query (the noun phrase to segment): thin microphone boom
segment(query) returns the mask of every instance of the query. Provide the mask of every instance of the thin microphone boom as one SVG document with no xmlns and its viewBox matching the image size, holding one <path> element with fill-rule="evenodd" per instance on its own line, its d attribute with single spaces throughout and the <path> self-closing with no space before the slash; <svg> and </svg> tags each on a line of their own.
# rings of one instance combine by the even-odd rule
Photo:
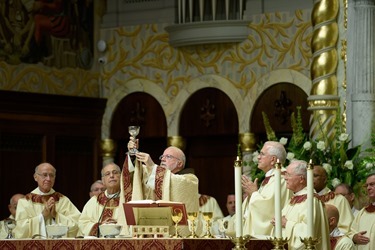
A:
<svg viewBox="0 0 375 250">
<path fill-rule="evenodd" d="M 105 203 L 102 211 L 99 218 L 97 223 L 98 225 L 97 234 L 97 238 L 101 237 L 100 236 L 100 230 L 99 225 L 105 210 L 110 200 L 111 200 L 118 197 L 119 193 L 116 193 L 115 195 L 108 199 Z"/>
</svg>

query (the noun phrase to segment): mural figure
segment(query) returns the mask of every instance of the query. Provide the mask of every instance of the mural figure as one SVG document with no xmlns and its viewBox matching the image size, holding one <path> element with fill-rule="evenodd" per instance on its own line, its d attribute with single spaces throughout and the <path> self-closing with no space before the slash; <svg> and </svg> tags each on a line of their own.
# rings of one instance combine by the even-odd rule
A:
<svg viewBox="0 0 375 250">
<path fill-rule="evenodd" d="M 27 63 L 42 63 L 48 66 L 53 66 L 58 68 L 69 67 L 73 67 L 90 68 L 92 64 L 92 36 L 93 32 L 92 27 L 92 0 L 79 1 L 75 0 L 0 0 L 0 59 L 12 64 Z"/>
</svg>

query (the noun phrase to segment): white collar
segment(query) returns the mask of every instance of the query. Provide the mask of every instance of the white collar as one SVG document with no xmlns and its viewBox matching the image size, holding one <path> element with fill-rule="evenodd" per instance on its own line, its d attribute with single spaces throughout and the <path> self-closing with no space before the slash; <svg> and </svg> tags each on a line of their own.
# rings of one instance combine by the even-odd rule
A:
<svg viewBox="0 0 375 250">
<path fill-rule="evenodd" d="M 272 168 L 266 172 L 265 176 L 268 177 L 273 175 L 274 169 L 275 168 Z"/>
<path fill-rule="evenodd" d="M 339 230 L 340 229 L 336 227 L 330 234 L 331 237 L 336 237 L 345 235 Z"/>
</svg>

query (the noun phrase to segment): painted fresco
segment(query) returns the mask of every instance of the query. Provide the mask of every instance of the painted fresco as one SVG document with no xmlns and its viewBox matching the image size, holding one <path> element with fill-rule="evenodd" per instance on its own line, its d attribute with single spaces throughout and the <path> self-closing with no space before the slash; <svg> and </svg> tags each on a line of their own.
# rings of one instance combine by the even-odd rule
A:
<svg viewBox="0 0 375 250">
<path fill-rule="evenodd" d="M 58 68 L 71 67 L 78 67 L 86 69 L 91 67 L 93 60 L 92 49 L 93 25 L 93 5 L 92 0 L 0 0 L 0 60 L 15 65 L 22 63 L 31 63 L 29 64 L 41 63 L 45 65 Z"/>
</svg>

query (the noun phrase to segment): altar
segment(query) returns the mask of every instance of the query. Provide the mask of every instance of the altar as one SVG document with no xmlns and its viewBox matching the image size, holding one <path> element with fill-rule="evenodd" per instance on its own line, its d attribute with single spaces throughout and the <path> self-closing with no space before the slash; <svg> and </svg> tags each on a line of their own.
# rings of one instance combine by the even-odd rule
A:
<svg viewBox="0 0 375 250">
<path fill-rule="evenodd" d="M 5 250 L 27 250 L 31 249 L 40 250 L 60 250 L 58 249 L 71 250 L 83 249 L 92 250 L 118 250 L 122 249 L 131 250 L 155 249 L 166 250 L 195 250 L 193 249 L 202 250 L 208 249 L 221 250 L 231 250 L 234 246 L 230 239 L 165 239 L 149 238 L 137 239 L 133 238 L 123 239 L 72 239 L 69 238 L 65 239 L 18 239 L 0 240 L 0 249 Z M 272 242 L 265 240 L 251 239 L 246 245 L 247 249 L 252 250 L 268 250 L 273 248 Z"/>
</svg>

